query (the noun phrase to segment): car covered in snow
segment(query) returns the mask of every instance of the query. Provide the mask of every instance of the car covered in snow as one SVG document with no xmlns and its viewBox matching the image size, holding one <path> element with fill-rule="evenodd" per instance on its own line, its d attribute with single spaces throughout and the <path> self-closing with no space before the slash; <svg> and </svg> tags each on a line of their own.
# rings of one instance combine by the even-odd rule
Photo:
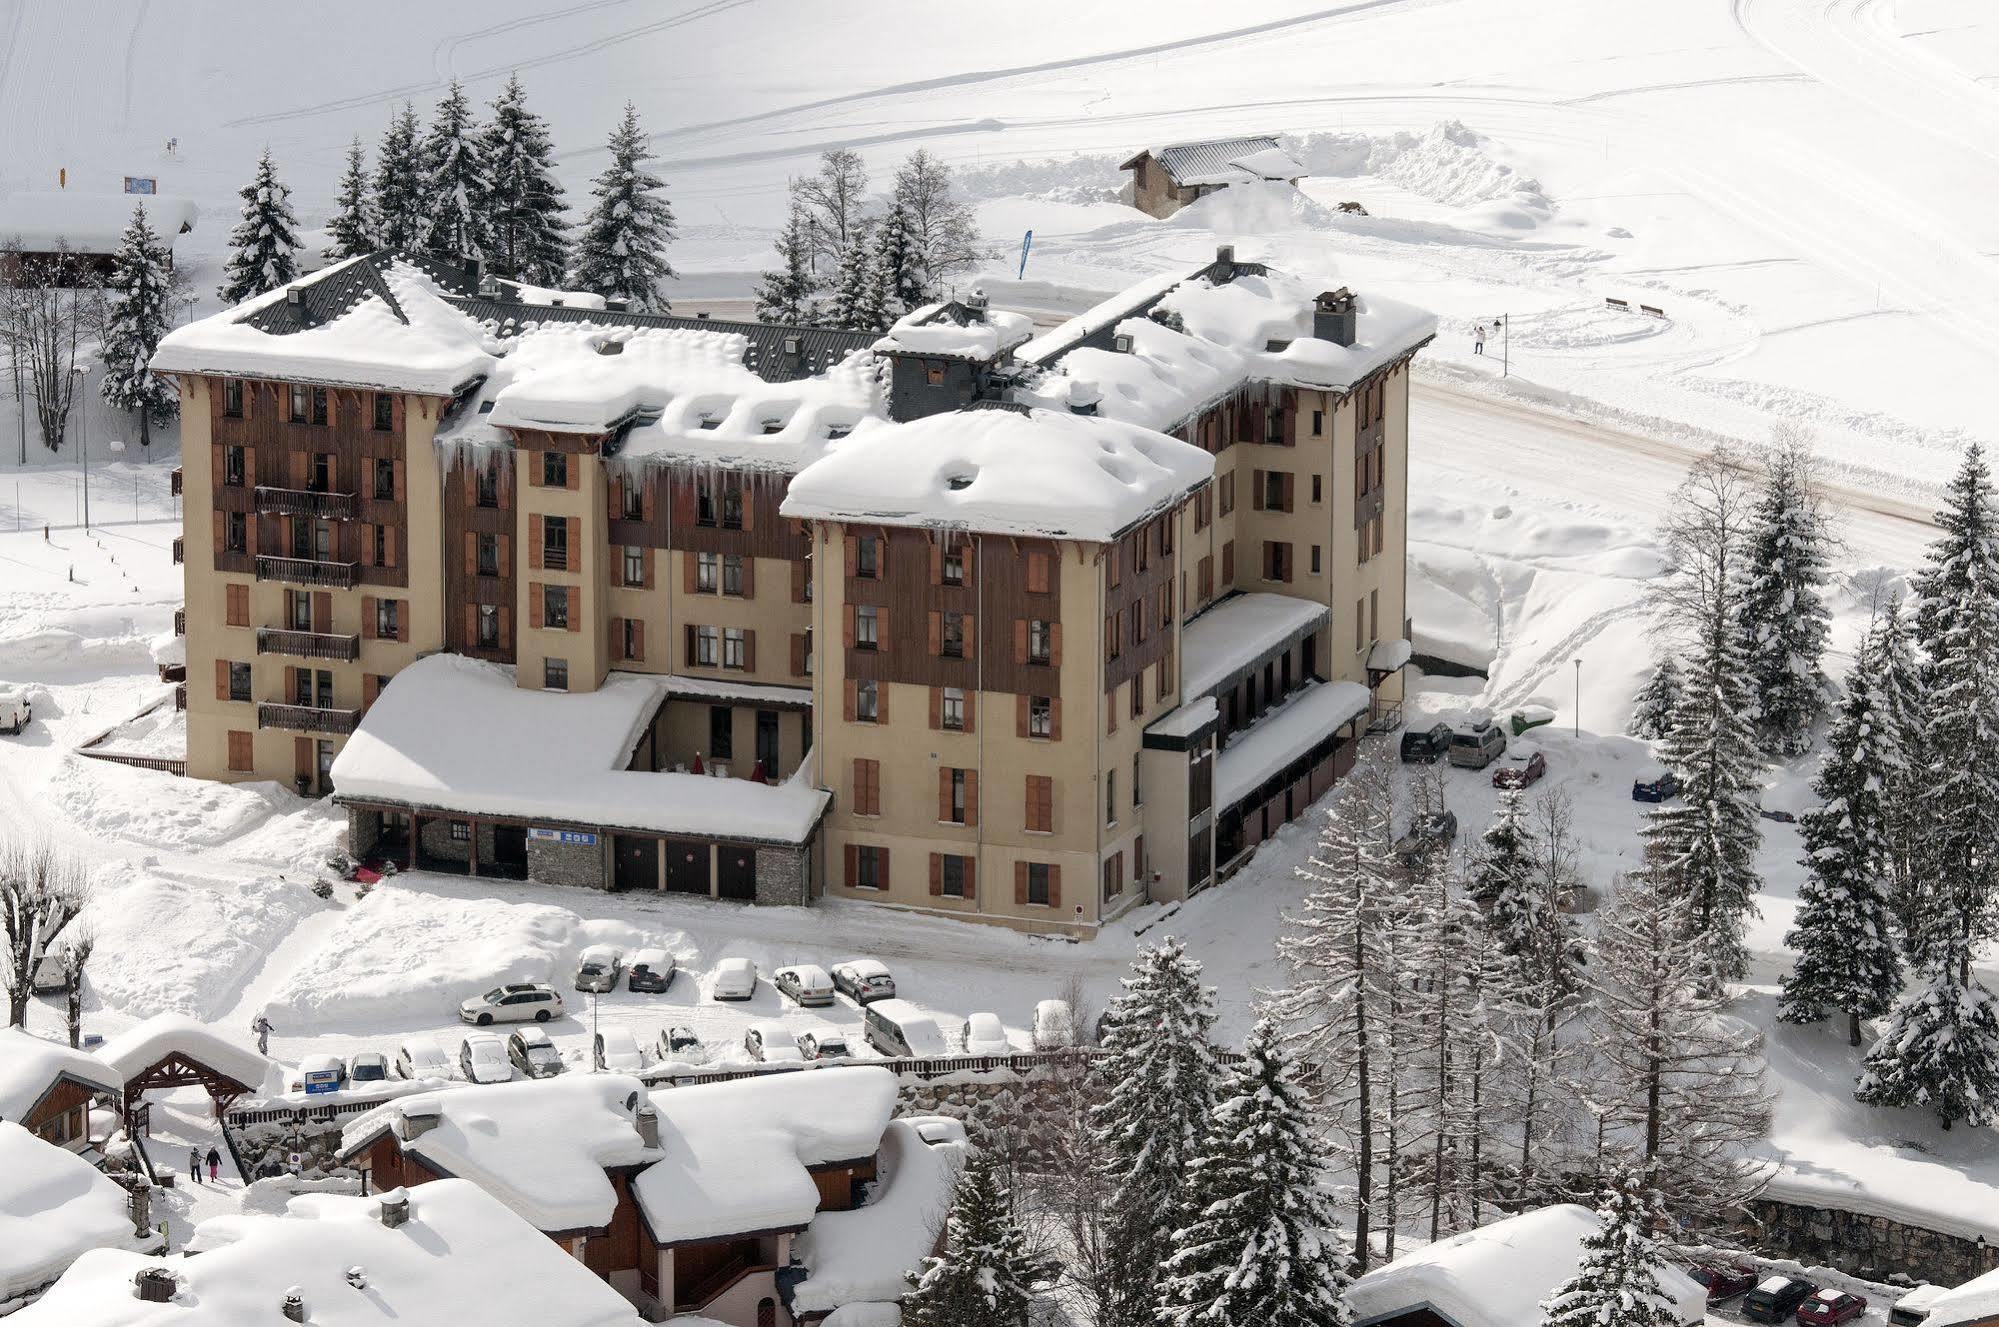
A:
<svg viewBox="0 0 1999 1327">
<path fill-rule="evenodd" d="M 935 1021 L 908 1002 L 899 998 L 871 1001 L 865 1010 L 864 1027 L 867 1040 L 881 1054 L 892 1057 L 927 1058 L 948 1055 L 950 1050 Z"/>
<path fill-rule="evenodd" d="M 1505 761 L 1494 772 L 1491 779 L 1492 786 L 1501 789 L 1519 789 L 1531 786 L 1545 776 L 1547 767 L 1545 755 L 1537 748 L 1522 743 L 1509 752 Z"/>
<path fill-rule="evenodd" d="M 772 978 L 773 986 L 799 1006 L 828 1006 L 834 1003 L 835 991 L 831 978 L 824 969 L 815 964 L 799 964 L 778 969 Z"/>
<path fill-rule="evenodd" d="M 347 1068 L 349 1082 L 356 1085 L 385 1081 L 389 1078 L 389 1065 L 387 1057 L 383 1053 L 374 1051 L 363 1051 L 350 1057 Z"/>
<path fill-rule="evenodd" d="M 1936 1300 L 1947 1292 L 1945 1287 L 1925 1282 L 1908 1291 L 1895 1301 L 1888 1312 L 1888 1320 L 1892 1327 L 1920 1327 Z"/>
<path fill-rule="evenodd" d="M 705 1051 L 701 1040 L 692 1028 L 684 1025 L 673 1025 L 661 1031 L 656 1041 L 655 1054 L 661 1060 L 697 1060 L 705 1057 Z"/>
<path fill-rule="evenodd" d="M 1406 834 L 1394 844 L 1394 851 L 1399 861 L 1406 867 L 1413 868 L 1433 853 L 1440 851 L 1454 841 L 1458 831 L 1458 821 L 1454 813 L 1446 809 L 1425 814 L 1417 819 Z"/>
<path fill-rule="evenodd" d="M 32 704 L 27 688 L 22 686 L 0 684 L 0 734 L 18 735 L 32 719 Z"/>
<path fill-rule="evenodd" d="M 477 1084 L 491 1084 L 511 1081 L 514 1076 L 505 1044 L 499 1035 L 491 1033 L 474 1033 L 468 1035 L 461 1044 L 459 1055 L 459 1072 L 466 1081 Z"/>
<path fill-rule="evenodd" d="M 564 1064 L 561 1055 L 545 1031 L 538 1026 L 520 1028 L 507 1038 L 507 1054 L 509 1062 L 520 1075 L 531 1079 L 550 1078 L 563 1072 Z"/>
<path fill-rule="evenodd" d="M 393 1064 L 395 1074 L 404 1080 L 449 1079 L 453 1071 L 451 1060 L 433 1039 L 425 1037 L 411 1037 L 399 1044 Z"/>
<path fill-rule="evenodd" d="M 336 1091 L 347 1085 L 347 1066 L 339 1056 L 321 1053 L 304 1056 L 299 1063 L 299 1075 L 292 1085 L 293 1091 L 304 1091 L 309 1094 Z"/>
<path fill-rule="evenodd" d="M 1866 1311 L 1868 1302 L 1864 1296 L 1832 1288 L 1821 1288 L 1803 1301 L 1796 1310 L 1796 1320 L 1805 1327 L 1832 1327 L 1861 1317 Z"/>
<path fill-rule="evenodd" d="M 774 1020 L 760 1020 L 751 1024 L 745 1034 L 744 1047 L 752 1059 L 772 1063 L 802 1062 L 804 1058 L 795 1036 L 781 1023 Z"/>
<path fill-rule="evenodd" d="M 1653 770 L 1639 776 L 1633 783 L 1632 800 L 1650 803 L 1661 803 L 1677 795 L 1680 790 L 1680 784 L 1675 774 L 1668 770 Z"/>
<path fill-rule="evenodd" d="M 895 998 L 896 986 L 888 967 L 879 961 L 871 958 L 855 958 L 835 965 L 830 974 L 836 989 L 862 1006 L 877 1000 Z"/>
<path fill-rule="evenodd" d="M 1763 1279 L 1745 1295 L 1739 1307 L 1740 1314 L 1749 1321 L 1770 1324 L 1782 1323 L 1792 1319 L 1801 1305 L 1819 1290 L 1815 1284 L 1798 1277 L 1781 1274 L 1773 1274 Z"/>
<path fill-rule="evenodd" d="M 755 962 L 743 957 L 730 957 L 722 960 L 717 966 L 711 980 L 711 997 L 718 1001 L 746 1001 L 753 998 L 759 980 Z"/>
<path fill-rule="evenodd" d="M 1059 999 L 1048 999 L 1038 1002 L 1035 1008 L 1032 1030 L 1034 1047 L 1038 1052 L 1073 1047 L 1075 1039 L 1073 1011 L 1068 1001 Z"/>
<path fill-rule="evenodd" d="M 623 956 L 621 951 L 610 945 L 593 945 L 584 949 L 580 955 L 574 988 L 580 992 L 604 993 L 615 990 L 623 972 Z"/>
<path fill-rule="evenodd" d="M 1507 737 L 1504 729 L 1491 722 L 1488 717 L 1468 722 L 1453 729 L 1447 755 L 1448 762 L 1455 767 L 1474 769 L 1484 769 L 1506 752 Z"/>
<path fill-rule="evenodd" d="M 1755 1285 L 1757 1278 L 1755 1271 L 1751 1268 L 1725 1263 L 1706 1262 L 1693 1264 L 1687 1269 L 1690 1276 L 1705 1288 L 1707 1301 L 1713 1304 L 1745 1293 Z"/>
<path fill-rule="evenodd" d="M 622 1025 L 603 1029 L 593 1037 L 593 1062 L 597 1070 L 604 1072 L 638 1074 L 647 1067 L 647 1058 L 636 1037 L 629 1028 Z"/>
<path fill-rule="evenodd" d="M 497 1022 L 531 1022 L 545 1023 L 565 1013 L 562 998 L 552 986 L 539 983 L 516 983 L 497 987 L 480 996 L 464 1001 L 458 1010 L 461 1021 L 484 1027 Z"/>
<path fill-rule="evenodd" d="M 966 1055 L 990 1056 L 1010 1054 L 1013 1048 L 997 1015 L 989 1012 L 975 1012 L 968 1017 L 961 1028 L 961 1045 Z"/>
<path fill-rule="evenodd" d="M 802 1057 L 809 1061 L 851 1058 L 852 1052 L 845 1034 L 834 1029 L 816 1029 L 800 1033 L 797 1038 L 797 1047 Z"/>
<path fill-rule="evenodd" d="M 1405 731 L 1400 740 L 1399 757 L 1402 763 L 1434 764 L 1445 757 L 1450 746 L 1452 731 L 1449 724 L 1440 722 L 1426 729 Z"/>
<path fill-rule="evenodd" d="M 643 948 L 634 953 L 627 971 L 628 989 L 636 993 L 662 993 L 669 989 L 676 974 L 676 963 L 672 954 L 663 948 Z"/>
</svg>

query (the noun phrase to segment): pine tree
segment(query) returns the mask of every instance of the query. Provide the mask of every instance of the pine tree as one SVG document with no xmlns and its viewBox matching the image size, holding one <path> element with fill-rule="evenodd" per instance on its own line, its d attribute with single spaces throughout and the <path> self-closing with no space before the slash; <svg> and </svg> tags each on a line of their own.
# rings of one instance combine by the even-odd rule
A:
<svg viewBox="0 0 1999 1327">
<path fill-rule="evenodd" d="M 439 103 L 421 150 L 428 217 L 426 243 L 434 252 L 458 257 L 483 259 L 491 240 L 487 227 L 491 183 L 484 158 L 483 137 L 462 87 L 455 78 Z"/>
<path fill-rule="evenodd" d="M 1891 926 L 1891 856 L 1885 791 L 1899 759 L 1876 688 L 1879 647 L 1871 630 L 1846 681 L 1846 696 L 1828 736 L 1825 759 L 1813 786 L 1821 804 L 1803 815 L 1801 827 L 1808 876 L 1800 891 L 1800 907 L 1785 943 L 1799 954 L 1791 974 L 1784 980 L 1779 1018 L 1800 1024 L 1820 1021 L 1828 1008 L 1847 1012 L 1849 1044 L 1861 1045 L 1861 1020 L 1885 1013 L 1902 977 Z"/>
<path fill-rule="evenodd" d="M 1898 600 L 1880 610 L 1878 628 L 1873 635 L 1874 650 L 1869 667 L 1884 724 L 1878 740 L 1894 754 L 1883 793 L 1889 851 L 1893 911 L 1904 953 L 1913 956 L 1913 945 L 1923 913 L 1923 895 L 1928 881 L 1916 869 L 1925 819 L 1926 767 L 1922 749 L 1924 708 L 1922 676 L 1910 640 L 1908 619 Z"/>
<path fill-rule="evenodd" d="M 143 204 L 137 206 L 114 256 L 100 351 L 105 370 L 100 389 L 104 401 L 119 409 L 138 412 L 141 447 L 149 446 L 152 424 L 167 422 L 178 413 L 179 395 L 172 382 L 151 372 L 150 360 L 171 323 L 171 305 L 176 285 L 172 270 L 171 251 L 149 225 Z"/>
<path fill-rule="evenodd" d="M 1003 1164 L 997 1155 L 982 1152 L 967 1163 L 955 1188 L 942 1239 L 943 1253 L 926 1259 L 920 1272 L 908 1276 L 911 1289 L 903 1299 L 901 1320 L 905 1327 L 1027 1327 L 1033 1288 L 1053 1275 L 1054 1267 L 1030 1255 L 1025 1235 L 1013 1214 L 1011 1195 L 1003 1180 Z"/>
<path fill-rule="evenodd" d="M 571 283 L 578 289 L 630 301 L 635 307 L 664 311 L 668 306 L 659 285 L 675 275 L 664 253 L 674 234 L 674 217 L 668 202 L 658 193 L 664 182 L 645 168 L 651 157 L 635 107 L 628 103 L 619 127 L 609 136 L 610 165 L 598 176 L 592 191 L 595 199 L 577 241 Z"/>
<path fill-rule="evenodd" d="M 1191 1218 L 1172 1235 L 1173 1253 L 1166 1263 L 1160 1321 L 1170 1327 L 1262 1327 L 1276 1322 L 1304 1327 L 1342 1327 L 1353 1318 L 1342 1296 L 1348 1282 L 1335 1241 L 1337 1221 L 1323 1186 L 1330 1163 L 1311 1128 L 1310 1115 L 1275 1023 L 1260 1019 L 1244 1047 L 1244 1061 L 1223 1088 L 1200 1151 L 1190 1167 Z"/>
<path fill-rule="evenodd" d="M 1173 1231 L 1180 1223 L 1186 1178 L 1211 1116 L 1222 1073 L 1208 1036 L 1214 1022 L 1213 991 L 1200 983 L 1200 965 L 1170 936 L 1156 947 L 1141 949 L 1121 992 L 1107 1005 L 1107 1036 L 1095 1069 L 1101 1091 L 1090 1119 L 1110 1189 L 1105 1225 L 1108 1295 L 1097 1327 L 1148 1327 L 1160 1301 L 1157 1288 Z"/>
<path fill-rule="evenodd" d="M 912 249 L 922 288 L 933 293 L 942 291 L 953 277 L 972 266 L 983 254 L 973 208 L 952 195 L 949 167 L 921 147 L 910 155 L 895 176 L 891 205 L 907 218 Z"/>
<path fill-rule="evenodd" d="M 892 207 L 876 227 L 872 236 L 873 262 L 868 299 L 870 306 L 879 311 L 879 326 L 883 328 L 929 301 L 908 218 L 900 208 Z"/>
<path fill-rule="evenodd" d="M 491 240 L 487 254 L 487 268 L 497 276 L 548 287 L 561 285 L 569 261 L 564 192 L 554 173 L 554 149 L 545 119 L 526 108 L 524 89 L 517 75 L 511 77 L 492 106 L 493 117 L 483 136 L 483 150 L 490 179 L 486 221 Z"/>
<path fill-rule="evenodd" d="M 1800 754 L 1809 743 L 1811 729 L 1823 710 L 1827 682 L 1822 665 L 1832 618 L 1822 594 L 1829 579 L 1826 554 L 1827 519 L 1812 482 L 1808 435 L 1781 428 L 1778 444 L 1766 463 L 1761 490 L 1754 505 L 1744 547 L 1744 584 L 1739 607 L 1750 687 L 1759 732 L 1766 750 L 1785 755 Z"/>
<path fill-rule="evenodd" d="M 378 149 L 373 192 L 373 212 L 379 246 L 398 252 L 412 252 L 424 246 L 428 235 L 428 201 L 425 194 L 425 173 L 420 136 L 420 125 L 413 105 L 408 102 L 391 123 Z"/>
<path fill-rule="evenodd" d="M 1606 1185 L 1596 1214 L 1601 1227 L 1584 1239 L 1577 1270 L 1542 1302 L 1542 1327 L 1681 1327 L 1677 1306 L 1659 1285 L 1659 1276 L 1668 1264 L 1649 1232 L 1664 1222 L 1657 1196 L 1628 1174 L 1616 1176 Z"/>
<path fill-rule="evenodd" d="M 1660 740 L 1670 731 L 1672 720 L 1683 698 L 1683 684 L 1679 666 L 1675 658 L 1669 654 L 1660 661 L 1648 681 L 1635 698 L 1630 730 L 1632 735 L 1647 740 Z"/>
<path fill-rule="evenodd" d="M 232 252 L 224 267 L 224 282 L 218 292 L 224 303 L 235 304 L 293 281 L 298 274 L 295 256 L 300 244 L 296 237 L 296 219 L 289 204 L 289 190 L 278 178 L 268 148 L 262 154 L 254 179 L 238 194 L 244 201 L 241 219 L 228 239 Z"/>
<path fill-rule="evenodd" d="M 757 289 L 756 316 L 760 321 L 790 325 L 804 325 L 811 317 L 815 285 L 811 273 L 811 259 L 806 217 L 795 204 L 775 245 L 779 258 L 779 266 L 764 273 Z"/>
<path fill-rule="evenodd" d="M 837 270 L 829 315 L 829 325 L 852 330 L 883 331 L 887 326 L 883 308 L 875 301 L 878 293 L 871 261 L 872 250 L 864 229 L 842 254 Z"/>
<path fill-rule="evenodd" d="M 1869 1050 L 1855 1096 L 1863 1104 L 1906 1108 L 1924 1106 L 1933 1110 L 1945 1130 L 1960 1120 L 1976 1126 L 1999 1122 L 1999 1017 L 1992 992 L 1976 979 L 1966 977 L 1958 956 L 1950 946 L 1940 945 L 1928 952 L 1912 983 L 1895 1002 L 1881 1036 Z"/>
<path fill-rule="evenodd" d="M 365 255 L 377 249 L 377 226 L 369 193 L 364 151 L 358 134 L 350 144 L 336 198 L 336 211 L 328 226 L 330 242 L 322 254 L 327 260 L 341 260 Z"/>
<path fill-rule="evenodd" d="M 1484 832 L 1480 850 L 1471 867 L 1468 888 L 1471 898 L 1487 913 L 1488 923 L 1507 952 L 1514 952 L 1523 942 L 1523 928 L 1531 923 L 1535 843 L 1527 823 L 1523 789 L 1509 788 L 1503 794 L 1493 822 Z"/>
</svg>

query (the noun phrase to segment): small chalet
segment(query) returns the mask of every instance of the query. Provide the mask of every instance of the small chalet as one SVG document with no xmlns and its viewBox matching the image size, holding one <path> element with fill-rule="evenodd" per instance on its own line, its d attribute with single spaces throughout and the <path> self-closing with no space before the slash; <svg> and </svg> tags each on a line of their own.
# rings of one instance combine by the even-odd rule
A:
<svg viewBox="0 0 1999 1327">
<path fill-rule="evenodd" d="M 115 253 L 137 206 L 144 205 L 151 228 L 165 242 L 170 258 L 178 237 L 191 231 L 199 211 L 188 199 L 156 195 L 132 195 L 63 190 L 51 192 L 22 192 L 0 196 L 0 276 L 9 276 L 14 264 L 53 260 L 73 284 L 94 283 L 111 277 Z"/>
<path fill-rule="evenodd" d="M 1173 144 L 1147 149 L 1121 164 L 1120 170 L 1132 172 L 1123 200 L 1157 218 L 1166 218 L 1199 198 L 1233 184 L 1261 181 L 1281 181 L 1295 185 L 1308 171 L 1280 147 L 1275 137 L 1263 135 Z"/>
<path fill-rule="evenodd" d="M 36 1036 L 16 1027 L 0 1030 L 0 1120 L 18 1124 L 40 1138 L 75 1152 L 89 1148 L 89 1110 L 94 1101 L 122 1102 L 124 1080 L 111 1065 L 91 1054 Z"/>
<path fill-rule="evenodd" d="M 79 1155 L 44 1140 L 13 1123 L 0 1123 L 0 1252 L 0 1312 L 43 1289 L 84 1253 L 94 1248 L 151 1248 L 158 1240 L 146 1223 L 147 1206 Z"/>
</svg>

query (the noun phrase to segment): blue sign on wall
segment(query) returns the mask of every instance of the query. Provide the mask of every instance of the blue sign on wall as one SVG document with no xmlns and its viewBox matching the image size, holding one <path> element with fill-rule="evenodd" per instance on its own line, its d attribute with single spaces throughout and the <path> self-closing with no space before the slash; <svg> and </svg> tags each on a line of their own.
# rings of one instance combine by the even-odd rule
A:
<svg viewBox="0 0 1999 1327">
<path fill-rule="evenodd" d="M 129 195 L 157 195 L 157 180 L 153 177 L 137 177 L 125 176 L 124 181 L 124 192 Z"/>
<path fill-rule="evenodd" d="M 303 1077 L 304 1092 L 308 1095 L 317 1095 L 338 1091 L 342 1072 L 338 1069 L 308 1070 Z"/>
<path fill-rule="evenodd" d="M 528 838 L 579 846 L 596 846 L 599 840 L 597 834 L 584 832 L 536 828 L 529 828 Z"/>
</svg>

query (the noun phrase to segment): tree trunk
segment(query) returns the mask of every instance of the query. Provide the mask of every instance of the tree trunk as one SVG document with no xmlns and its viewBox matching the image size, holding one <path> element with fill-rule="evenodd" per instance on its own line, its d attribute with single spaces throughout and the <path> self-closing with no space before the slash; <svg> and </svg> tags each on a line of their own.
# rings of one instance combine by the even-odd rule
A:
<svg viewBox="0 0 1999 1327">
<path fill-rule="evenodd" d="M 1849 1023 L 1848 1038 L 1850 1047 L 1858 1047 L 1862 1045 L 1861 1020 L 1857 1010 L 1849 1010 Z"/>
<path fill-rule="evenodd" d="M 1361 924 L 1357 919 L 1354 937 L 1355 1008 L 1354 1019 L 1358 1089 L 1356 1106 L 1359 1137 L 1356 1171 L 1356 1195 L 1354 1276 L 1364 1274 L 1369 1268 L 1371 1228 L 1373 1120 L 1370 1075 L 1371 1071 L 1365 989 L 1366 957 L 1360 929 Z"/>
</svg>

